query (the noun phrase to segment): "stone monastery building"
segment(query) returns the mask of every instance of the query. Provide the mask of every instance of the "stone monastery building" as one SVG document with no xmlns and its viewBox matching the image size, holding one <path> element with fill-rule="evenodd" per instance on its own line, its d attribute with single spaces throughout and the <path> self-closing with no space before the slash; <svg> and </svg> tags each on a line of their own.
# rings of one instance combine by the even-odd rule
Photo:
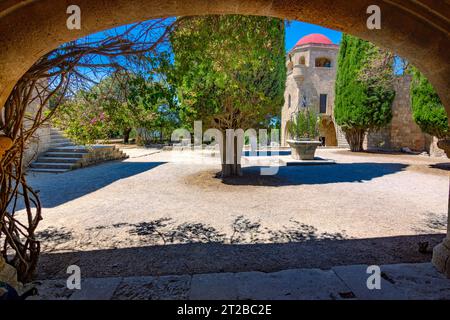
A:
<svg viewBox="0 0 450 320">
<path fill-rule="evenodd" d="M 282 109 L 281 120 L 281 145 L 286 146 L 289 135 L 286 129 L 286 124 L 298 111 L 307 106 L 319 114 L 321 123 L 320 130 L 320 137 L 324 145 L 330 147 L 348 147 L 344 134 L 334 121 L 335 84 L 339 46 L 322 34 L 310 34 L 300 39 L 288 53 L 286 57 L 287 75 L 285 95 L 285 103 Z M 406 148 L 419 152 L 426 151 L 433 155 L 442 155 L 442 151 L 436 147 L 436 139 L 422 132 L 413 120 L 412 115 L 409 90 L 411 79 L 408 75 L 398 76 L 394 84 L 396 95 L 392 106 L 393 118 L 391 122 L 387 127 L 377 131 L 369 132 L 365 140 L 364 147 L 368 149 L 374 149 L 396 151 Z"/>
</svg>

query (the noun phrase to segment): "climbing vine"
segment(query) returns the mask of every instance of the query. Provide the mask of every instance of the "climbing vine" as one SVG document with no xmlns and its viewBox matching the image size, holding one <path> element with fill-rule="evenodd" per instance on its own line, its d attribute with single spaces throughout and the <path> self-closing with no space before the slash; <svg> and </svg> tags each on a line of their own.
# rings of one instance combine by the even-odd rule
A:
<svg viewBox="0 0 450 320">
<path fill-rule="evenodd" d="M 38 129 L 49 121 L 63 101 L 69 99 L 78 88 L 88 86 L 98 78 L 98 71 L 106 73 L 131 67 L 130 59 L 137 67 L 147 54 L 157 54 L 157 50 L 165 41 L 174 23 L 165 19 L 160 19 L 128 26 L 119 35 L 117 32 L 112 35 L 105 34 L 103 38 L 97 41 L 87 38 L 68 43 L 58 48 L 39 59 L 22 77 L 16 85 L 0 112 L 0 144 L 3 148 L 0 153 L 0 253 L 8 264 L 16 268 L 19 281 L 25 283 L 30 281 L 35 273 L 41 248 L 35 233 L 39 223 L 43 219 L 42 208 L 38 191 L 33 189 L 27 182 L 26 170 L 23 160 L 24 153 L 31 139 Z M 3 145 L 2 140 L 11 142 Z M 30 113 L 30 105 L 34 109 Z"/>
</svg>

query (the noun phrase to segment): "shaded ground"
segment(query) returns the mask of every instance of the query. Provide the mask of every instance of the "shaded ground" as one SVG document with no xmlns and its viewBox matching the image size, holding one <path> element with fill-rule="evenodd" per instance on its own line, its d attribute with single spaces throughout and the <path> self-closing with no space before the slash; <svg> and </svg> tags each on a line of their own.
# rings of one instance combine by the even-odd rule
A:
<svg viewBox="0 0 450 320">
<path fill-rule="evenodd" d="M 441 240 L 445 232 L 448 189 L 448 172 L 441 168 L 444 160 L 417 156 L 354 154 L 333 150 L 319 150 L 319 157 L 337 160 L 336 165 L 281 167 L 276 176 L 259 176 L 259 166 L 251 159 L 246 164 L 244 177 L 223 182 L 214 176 L 219 169 L 216 159 L 208 158 L 197 161 L 198 154 L 187 153 L 176 158 L 172 152 L 155 153 L 144 149 L 130 149 L 130 159 L 122 162 L 112 162 L 59 175 L 33 174 L 29 179 L 34 188 L 39 189 L 44 207 L 44 218 L 39 229 L 44 251 L 40 263 L 39 278 L 52 278 L 64 276 L 67 265 L 76 264 L 80 266 L 84 275 L 90 277 L 200 273 L 234 271 L 274 271 L 291 268 L 329 268 L 335 265 L 367 263 L 376 264 L 431 261 L 430 249 Z M 419 253 L 419 243 L 426 247 L 428 241 L 428 253 Z"/>
<path fill-rule="evenodd" d="M 414 263 L 431 261 L 431 251 L 420 253 L 418 247 L 418 242 L 428 242 L 430 248 L 442 241 L 445 235 L 419 235 L 412 236 L 377 238 L 349 240 L 308 240 L 300 242 L 253 244 L 194 243 L 188 244 L 146 245 L 130 248 L 110 249 L 57 253 L 46 253 L 41 256 L 38 278 L 43 279 L 56 279 L 66 277 L 67 266 L 75 264 L 81 268 L 84 277 L 138 276 L 155 275 L 174 275 L 206 273 L 257 271 L 272 272 L 294 268 L 317 268 L 326 269 L 341 265 L 358 264 L 380 265 L 386 263 Z"/>
</svg>

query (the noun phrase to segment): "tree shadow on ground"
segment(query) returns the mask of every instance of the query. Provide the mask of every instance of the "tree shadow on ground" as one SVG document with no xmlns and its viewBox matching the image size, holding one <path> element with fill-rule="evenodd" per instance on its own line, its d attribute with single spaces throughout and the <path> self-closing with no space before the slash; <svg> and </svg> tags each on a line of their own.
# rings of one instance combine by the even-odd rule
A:
<svg viewBox="0 0 450 320">
<path fill-rule="evenodd" d="M 124 228 L 132 236 L 138 237 L 140 241 L 137 246 L 131 247 L 132 239 L 126 239 L 125 248 L 53 253 L 43 253 L 39 261 L 38 279 L 53 279 L 66 277 L 66 270 L 69 265 L 77 264 L 81 269 L 84 277 L 136 276 L 255 271 L 270 272 L 294 268 L 318 268 L 327 269 L 338 265 L 361 264 L 381 264 L 427 262 L 431 261 L 431 250 L 424 253 L 418 250 L 421 243 L 427 243 L 430 249 L 441 242 L 446 234 L 430 234 L 360 239 L 352 239 L 341 233 L 329 233 L 319 232 L 315 227 L 295 221 L 289 226 L 283 226 L 278 230 L 262 228 L 260 223 L 239 216 L 231 224 L 232 232 L 228 237 L 211 226 L 202 223 L 194 222 L 177 224 L 167 218 L 133 224 L 124 223 L 90 228 L 97 230 L 112 228 Z M 80 250 L 79 244 L 76 240 L 70 250 Z M 268 242 L 262 242 L 260 238 L 264 234 L 269 236 Z"/>
<path fill-rule="evenodd" d="M 281 166 L 275 175 L 261 175 L 261 166 L 246 167 L 242 169 L 244 176 L 236 177 L 230 177 L 223 179 L 223 183 L 229 185 L 239 185 L 268 186 L 275 187 L 293 185 L 307 185 L 322 184 L 369 181 L 375 178 L 397 173 L 406 169 L 408 165 L 397 163 L 367 163 L 347 163 L 328 165 L 306 166 Z"/>
<path fill-rule="evenodd" d="M 343 233 L 321 233 L 313 226 L 302 223 L 291 219 L 288 226 L 284 225 L 279 230 L 263 228 L 259 221 L 252 221 L 241 215 L 234 219 L 230 226 L 232 231 L 229 237 L 212 226 L 198 222 L 185 222 L 177 225 L 171 218 L 163 218 L 157 219 L 147 222 L 141 222 L 133 224 L 127 223 L 122 223 L 107 226 L 103 225 L 85 229 L 88 232 L 98 230 L 126 228 L 129 235 L 136 236 L 140 239 L 140 243 L 147 245 L 199 243 L 218 243 L 241 244 L 258 243 L 262 241 L 266 241 L 278 243 L 291 242 L 302 242 L 312 240 L 323 240 L 328 239 L 339 240 L 348 239 L 349 237 Z"/>
<path fill-rule="evenodd" d="M 33 175 L 29 175 L 28 182 L 35 190 L 39 190 L 40 199 L 44 208 L 52 208 L 91 193 L 117 181 L 126 178 L 151 170 L 166 163 L 162 162 L 134 162 L 114 161 L 95 166 L 85 168 L 67 172 L 62 174 L 39 174 L 36 179 Z M 23 203 L 18 203 L 18 210 L 23 209 Z"/>
<path fill-rule="evenodd" d="M 444 171 L 450 171 L 450 163 L 436 163 L 438 164 L 433 164 L 428 167 L 432 168 L 437 169 Z"/>
<path fill-rule="evenodd" d="M 447 213 L 443 213 L 439 214 L 431 212 L 427 212 L 424 219 L 423 220 L 423 224 L 420 226 L 414 228 L 415 231 L 419 233 L 430 232 L 446 232 L 447 229 L 448 217 Z"/>
<path fill-rule="evenodd" d="M 42 242 L 52 242 L 56 244 L 60 244 L 68 241 L 73 239 L 72 231 L 68 231 L 64 227 L 59 229 L 54 227 L 50 227 L 42 231 L 37 232 L 36 235 L 37 240 L 41 241 Z"/>
<path fill-rule="evenodd" d="M 376 265 L 402 263 L 419 263 L 431 261 L 431 252 L 424 254 L 418 251 L 418 243 L 428 242 L 430 249 L 441 242 L 446 235 L 431 234 L 425 235 L 389 237 L 379 238 L 339 240 L 330 239 L 320 240 L 315 239 L 302 242 L 247 244 L 199 243 L 176 244 L 112 249 L 55 253 L 42 253 L 40 260 L 37 279 L 51 279 L 66 278 L 67 267 L 74 264 L 80 267 L 84 277 L 102 277 L 191 274 L 202 273 L 258 271 L 265 272 L 272 272 L 295 268 L 315 268 L 328 269 L 334 266 L 358 264 Z"/>
</svg>

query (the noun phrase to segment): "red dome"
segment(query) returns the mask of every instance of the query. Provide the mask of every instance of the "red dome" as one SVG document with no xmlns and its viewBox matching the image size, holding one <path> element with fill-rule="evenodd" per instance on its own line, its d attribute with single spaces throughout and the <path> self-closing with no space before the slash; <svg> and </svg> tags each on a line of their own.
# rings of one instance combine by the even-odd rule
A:
<svg viewBox="0 0 450 320">
<path fill-rule="evenodd" d="M 325 35 L 319 34 L 309 34 L 300 39 L 296 44 L 295 47 L 304 45 L 309 44 L 317 44 L 334 45 L 332 41 L 327 37 Z"/>
</svg>

